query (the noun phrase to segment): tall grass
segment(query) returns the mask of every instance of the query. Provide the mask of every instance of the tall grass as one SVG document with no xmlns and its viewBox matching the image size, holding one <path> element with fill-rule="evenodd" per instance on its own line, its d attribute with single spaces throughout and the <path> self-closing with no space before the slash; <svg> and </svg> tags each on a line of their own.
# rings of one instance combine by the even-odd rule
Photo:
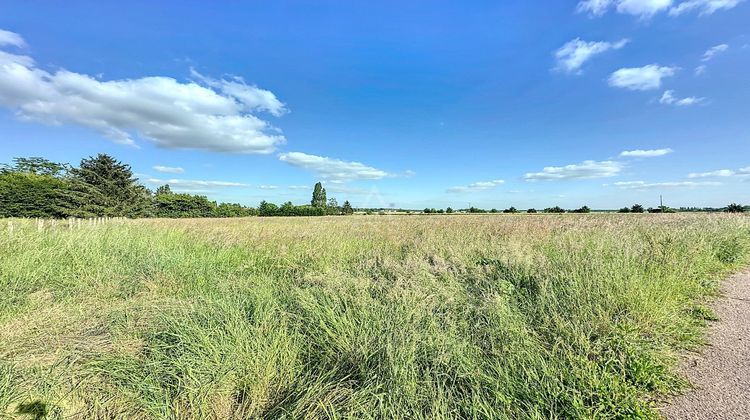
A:
<svg viewBox="0 0 750 420">
<path fill-rule="evenodd" d="M 527 418 L 655 417 L 654 400 L 685 385 L 674 369 L 680 351 L 698 346 L 704 321 L 712 316 L 705 303 L 717 290 L 718 280 L 747 262 L 750 251 L 750 217 L 724 215 L 501 216 L 282 218 L 115 221 L 95 226 L 63 223 L 40 229 L 34 222 L 13 220 L 13 230 L 0 232 L 0 413 L 95 418 Z"/>
</svg>

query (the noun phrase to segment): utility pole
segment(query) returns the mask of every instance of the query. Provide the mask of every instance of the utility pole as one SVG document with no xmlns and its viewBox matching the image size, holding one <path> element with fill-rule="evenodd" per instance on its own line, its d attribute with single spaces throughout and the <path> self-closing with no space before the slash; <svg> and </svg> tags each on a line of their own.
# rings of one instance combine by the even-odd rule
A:
<svg viewBox="0 0 750 420">
<path fill-rule="evenodd" d="M 661 193 L 660 196 L 660 208 L 663 208 L 663 199 Z"/>
</svg>

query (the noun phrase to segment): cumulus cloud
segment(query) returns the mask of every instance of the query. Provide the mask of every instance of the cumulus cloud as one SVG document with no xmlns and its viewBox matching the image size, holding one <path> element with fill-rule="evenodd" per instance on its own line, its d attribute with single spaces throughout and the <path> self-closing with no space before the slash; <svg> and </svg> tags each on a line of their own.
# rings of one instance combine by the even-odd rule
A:
<svg viewBox="0 0 750 420">
<path fill-rule="evenodd" d="M 721 183 L 715 182 L 702 182 L 686 181 L 664 182 L 657 182 L 651 183 L 643 181 L 627 181 L 623 182 L 617 182 L 612 184 L 621 189 L 645 190 L 652 189 L 684 188 L 691 188 L 705 186 L 714 186 L 721 185 Z"/>
<path fill-rule="evenodd" d="M 0 46 L 12 46 L 22 48 L 26 48 L 26 43 L 22 37 L 19 34 L 12 32 L 6 30 L 0 29 Z"/>
<path fill-rule="evenodd" d="M 698 97 L 692 97 L 678 98 L 674 96 L 674 90 L 666 90 L 663 94 L 659 101 L 660 103 L 668 105 L 683 106 L 688 106 L 698 104 L 704 101 L 706 98 Z"/>
<path fill-rule="evenodd" d="M 716 55 L 721 53 L 727 50 L 730 47 L 726 44 L 721 44 L 710 48 L 705 52 L 701 60 L 701 61 L 705 62 L 709 61 L 715 57 Z"/>
<path fill-rule="evenodd" d="M 698 11 L 700 15 L 709 15 L 720 10 L 728 10 L 733 8 L 745 0 L 689 0 L 678 2 L 674 0 L 581 0 L 577 5 L 576 12 L 583 13 L 587 13 L 593 16 L 600 16 L 606 13 L 609 9 L 614 8 L 619 13 L 637 16 L 642 19 L 648 19 L 661 12 L 668 11 L 669 15 L 676 16 L 689 12 Z"/>
<path fill-rule="evenodd" d="M 234 153 L 271 153 L 286 140 L 279 130 L 254 114 L 265 111 L 278 116 L 285 109 L 271 92 L 247 85 L 239 79 L 225 80 L 202 79 L 203 85 L 194 82 L 182 83 L 170 77 L 150 77 L 104 81 L 88 75 L 65 70 L 49 72 L 38 67 L 31 57 L 0 51 L 0 105 L 12 109 L 20 119 L 51 124 L 72 124 L 87 127 L 118 143 L 136 146 L 135 136 L 144 138 L 163 148 L 182 149 L 196 149 Z M 5 45 L 18 45 L 19 41 L 3 34 Z"/>
<path fill-rule="evenodd" d="M 622 157 L 636 157 L 641 158 L 656 157 L 663 156 L 668 154 L 673 153 L 673 149 L 669 148 L 664 148 L 662 149 L 656 149 L 644 150 L 640 149 L 621 152 L 619 156 Z"/>
<path fill-rule="evenodd" d="M 219 80 L 202 75 L 191 67 L 190 71 L 192 76 L 206 85 L 219 91 L 225 95 L 233 98 L 249 110 L 266 111 L 270 112 L 273 116 L 281 116 L 288 111 L 283 103 L 271 92 L 246 83 L 241 77 L 236 76 L 232 76 L 230 80 L 223 79 Z"/>
<path fill-rule="evenodd" d="M 689 1 L 684 1 L 669 10 L 669 14 L 673 16 L 681 15 L 681 14 L 697 10 L 700 15 L 709 15 L 720 10 L 728 10 L 733 8 L 745 0 L 687 0 Z"/>
<path fill-rule="evenodd" d="M 660 66 L 656 64 L 651 64 L 643 67 L 635 68 L 622 68 L 612 73 L 609 79 L 609 86 L 623 88 L 633 90 L 650 90 L 660 88 L 662 83 L 662 79 L 674 75 L 677 69 L 676 67 L 672 67 Z"/>
<path fill-rule="evenodd" d="M 713 171 L 708 172 L 696 173 L 690 173 L 687 178 L 700 178 L 723 177 L 729 177 L 735 175 L 735 173 L 733 170 L 725 169 Z"/>
<path fill-rule="evenodd" d="M 557 63 L 555 69 L 571 73 L 581 73 L 580 69 L 583 64 L 595 55 L 603 53 L 611 49 L 617 50 L 625 46 L 629 41 L 629 39 L 623 39 L 617 42 L 593 41 L 584 41 L 579 38 L 570 41 L 565 44 L 555 52 Z"/>
<path fill-rule="evenodd" d="M 624 165 L 620 162 L 612 161 L 599 161 L 587 160 L 581 163 L 557 167 L 552 166 L 543 168 L 542 172 L 531 173 L 527 173 L 523 176 L 527 181 L 546 180 L 584 179 L 603 178 L 617 176 L 621 171 Z"/>
<path fill-rule="evenodd" d="M 618 13 L 639 16 L 640 18 L 647 19 L 659 12 L 667 10 L 672 4 L 672 0 L 583 0 L 578 3 L 577 8 L 578 13 L 585 12 L 595 16 L 601 16 L 613 6 Z"/>
<path fill-rule="evenodd" d="M 743 175 L 750 175 L 750 166 L 748 167 L 740 168 L 737 172 L 738 174 Z"/>
<path fill-rule="evenodd" d="M 505 180 L 493 180 L 491 181 L 482 181 L 473 183 L 465 186 L 461 186 L 451 187 L 447 189 L 448 192 L 455 193 L 474 192 L 486 190 L 494 188 L 500 185 L 504 184 Z"/>
<path fill-rule="evenodd" d="M 156 165 L 157 166 L 153 166 L 153 169 L 158 172 L 165 173 L 171 173 L 180 174 L 185 172 L 183 168 L 179 167 L 172 167 L 168 166 Z"/>
<path fill-rule="evenodd" d="M 326 157 L 319 156 L 298 152 L 283 153 L 279 155 L 279 159 L 287 164 L 309 170 L 314 172 L 324 180 L 331 182 L 343 182 L 355 180 L 378 180 L 392 175 L 385 171 L 371 167 L 359 162 L 347 161 Z"/>
</svg>

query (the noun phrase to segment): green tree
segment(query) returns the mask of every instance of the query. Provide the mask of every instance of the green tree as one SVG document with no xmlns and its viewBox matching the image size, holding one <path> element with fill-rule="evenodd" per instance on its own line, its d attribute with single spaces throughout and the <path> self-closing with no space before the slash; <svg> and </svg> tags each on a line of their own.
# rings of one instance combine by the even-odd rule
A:
<svg viewBox="0 0 750 420">
<path fill-rule="evenodd" d="M 155 192 L 155 196 L 166 195 L 172 194 L 171 188 L 170 188 L 169 184 L 164 184 L 166 185 L 160 186 L 158 187 Z"/>
<path fill-rule="evenodd" d="M 529 208 L 527 211 L 527 213 L 532 214 L 537 213 L 537 210 L 534 208 Z"/>
<path fill-rule="evenodd" d="M 68 170 L 68 165 L 54 162 L 41 157 L 31 157 L 27 158 L 17 157 L 13 159 L 13 165 L 0 165 L 0 172 L 15 172 L 32 173 L 38 175 L 57 177 L 61 176 Z"/>
<path fill-rule="evenodd" d="M 69 194 L 69 186 L 66 180 L 47 175 L 42 175 L 31 172 L 8 172 L 0 173 L 0 217 L 62 218 L 67 217 L 74 213 L 74 205 Z"/>
<path fill-rule="evenodd" d="M 645 211 L 643 206 L 639 204 L 635 204 L 631 207 L 630 212 L 633 213 L 644 213 L 644 211 Z"/>
<path fill-rule="evenodd" d="M 349 201 L 347 201 L 349 200 L 345 201 L 342 207 L 342 211 L 344 215 L 349 215 L 353 214 L 354 211 Z"/>
<path fill-rule="evenodd" d="M 627 207 L 624 207 L 620 209 L 619 208 L 618 213 L 630 213 L 631 211 L 631 209 Z"/>
<path fill-rule="evenodd" d="M 323 188 L 321 182 L 317 182 L 314 186 L 314 190 L 312 196 L 311 205 L 315 207 L 325 207 L 327 203 L 326 192 L 325 188 Z"/>
<path fill-rule="evenodd" d="M 587 206 L 585 205 L 580 208 L 575 210 L 572 210 L 573 213 L 590 213 L 590 208 Z"/>
<path fill-rule="evenodd" d="M 264 200 L 258 205 L 258 216 L 278 216 L 278 206 L 272 203 L 269 203 Z"/>
<path fill-rule="evenodd" d="M 741 213 L 745 212 L 745 208 L 742 205 L 734 203 L 730 203 L 726 208 L 725 211 L 731 213 Z"/>
<path fill-rule="evenodd" d="M 138 179 L 134 178 L 130 166 L 121 162 L 106 154 L 98 154 L 97 156 L 82 160 L 79 167 L 70 170 L 72 184 L 72 188 L 81 199 L 82 208 L 85 212 L 94 214 L 98 216 L 115 216 L 137 217 L 147 215 L 150 203 L 148 190 L 138 183 Z"/>
<path fill-rule="evenodd" d="M 216 215 L 216 203 L 208 200 L 206 196 L 195 195 L 180 193 L 177 194 L 172 193 L 168 194 L 161 194 L 154 197 L 153 201 L 154 211 L 154 215 L 158 217 L 177 218 L 210 217 Z"/>
<path fill-rule="evenodd" d="M 446 212 L 446 213 L 451 214 L 455 211 L 450 207 L 447 207 Z"/>
<path fill-rule="evenodd" d="M 328 199 L 328 200 L 326 208 L 326 213 L 330 215 L 338 215 L 342 214 L 342 210 L 338 203 L 336 199 L 336 198 L 331 197 L 333 198 Z"/>
</svg>

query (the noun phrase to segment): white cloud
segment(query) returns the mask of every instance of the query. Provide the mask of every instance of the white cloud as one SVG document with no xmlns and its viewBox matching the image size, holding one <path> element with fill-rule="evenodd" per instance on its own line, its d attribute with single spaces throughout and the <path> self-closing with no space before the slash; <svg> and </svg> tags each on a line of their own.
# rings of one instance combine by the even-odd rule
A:
<svg viewBox="0 0 750 420">
<path fill-rule="evenodd" d="M 258 187 L 259 189 L 268 190 L 274 190 L 279 188 L 278 186 L 274 185 L 259 185 Z"/>
<path fill-rule="evenodd" d="M 326 191 L 332 193 L 348 194 L 357 195 L 371 194 L 375 194 L 373 191 L 369 191 L 365 189 L 356 187 L 351 187 L 339 185 L 330 185 L 326 184 L 325 187 Z"/>
<path fill-rule="evenodd" d="M 599 161 L 587 160 L 579 164 L 574 164 L 558 167 L 545 167 L 541 172 L 531 173 L 526 173 L 523 178 L 529 181 L 544 180 L 583 179 L 602 178 L 616 176 L 621 172 L 623 165 L 621 162 L 611 161 Z"/>
<path fill-rule="evenodd" d="M 698 10 L 700 15 L 710 15 L 717 11 L 732 9 L 744 0 L 687 0 L 689 1 L 684 1 L 669 10 L 669 15 L 676 16 L 691 11 Z"/>
<path fill-rule="evenodd" d="M 730 47 L 726 44 L 721 44 L 710 48 L 705 52 L 701 60 L 701 61 L 705 62 L 709 61 L 718 54 L 719 54 L 727 50 Z"/>
<path fill-rule="evenodd" d="M 668 105 L 684 106 L 688 106 L 698 104 L 704 101 L 706 98 L 699 97 L 695 97 L 675 98 L 673 90 L 666 90 L 663 94 L 659 101 L 660 103 Z"/>
<path fill-rule="evenodd" d="M 693 11 L 699 11 L 699 15 L 709 15 L 720 10 L 727 10 L 735 7 L 744 0 L 688 0 L 677 3 L 675 0 L 581 0 L 577 5 L 577 12 L 588 13 L 593 16 L 600 16 L 606 13 L 609 9 L 614 7 L 618 13 L 637 16 L 643 19 L 648 19 L 661 12 L 666 11 L 672 16 L 676 16 Z"/>
<path fill-rule="evenodd" d="M 500 185 L 504 184 L 505 180 L 493 180 L 491 181 L 482 181 L 473 183 L 466 186 L 461 186 L 451 187 L 447 189 L 447 192 L 455 193 L 474 192 L 486 190 L 494 188 Z"/>
<path fill-rule="evenodd" d="M 197 193 L 207 193 L 212 192 L 218 189 L 240 187 L 249 187 L 250 185 L 242 183 L 225 181 L 192 180 L 186 179 L 167 179 L 147 178 L 145 183 L 155 186 L 169 184 L 171 189 L 176 192 Z"/>
<path fill-rule="evenodd" d="M 589 13 L 595 16 L 600 16 L 604 14 L 613 2 L 613 0 L 583 0 L 578 3 L 576 8 L 577 12 L 582 13 Z"/>
<path fill-rule="evenodd" d="M 707 66 L 705 65 L 700 65 L 695 68 L 695 75 L 698 76 L 703 74 L 706 72 Z"/>
<path fill-rule="evenodd" d="M 297 190 L 311 190 L 311 192 L 313 188 L 309 186 L 301 185 L 292 185 L 287 187 L 288 189 Z"/>
<path fill-rule="evenodd" d="M 609 79 L 609 85 L 613 87 L 618 87 L 633 90 L 651 90 L 661 88 L 662 78 L 673 76 L 678 68 L 674 67 L 659 66 L 657 63 L 638 68 L 622 68 L 612 73 Z"/>
<path fill-rule="evenodd" d="M 279 159 L 284 162 L 291 165 L 313 171 L 324 180 L 331 182 L 342 182 L 354 180 L 378 180 L 392 175 L 387 172 L 363 164 L 359 162 L 347 161 L 326 157 L 319 156 L 298 152 L 290 152 L 279 155 Z"/>
<path fill-rule="evenodd" d="M 715 182 L 700 182 L 688 181 L 666 182 L 662 182 L 648 183 L 644 181 L 627 181 L 623 182 L 617 182 L 612 184 L 621 189 L 645 190 L 650 189 L 684 188 L 691 188 L 705 186 L 714 186 L 721 185 L 721 183 Z"/>
<path fill-rule="evenodd" d="M 618 13 L 638 16 L 643 19 L 648 19 L 657 13 L 668 9 L 672 4 L 673 0 L 583 0 L 578 3 L 577 8 L 577 12 L 587 12 L 595 16 L 602 16 L 610 7 L 615 7 Z"/>
<path fill-rule="evenodd" d="M 568 42 L 555 52 L 555 56 L 557 61 L 556 69 L 571 73 L 581 73 L 580 68 L 584 63 L 595 55 L 605 52 L 611 49 L 619 49 L 625 46 L 629 41 L 629 39 L 623 39 L 613 43 L 602 41 L 597 42 L 591 41 L 584 41 L 579 38 L 577 38 Z"/>
<path fill-rule="evenodd" d="M 737 173 L 741 175 L 750 175 L 750 166 L 748 167 L 746 167 L 738 169 Z"/>
<path fill-rule="evenodd" d="M 687 178 L 698 178 L 721 177 L 729 177 L 734 175 L 735 173 L 734 171 L 727 169 L 718 170 L 709 172 L 697 173 L 690 173 Z"/>
<path fill-rule="evenodd" d="M 73 124 L 90 128 L 118 143 L 136 146 L 134 135 L 147 139 L 160 147 L 178 149 L 196 149 L 234 153 L 271 153 L 286 140 L 278 130 L 250 112 L 263 111 L 279 115 L 284 107 L 273 101 L 271 93 L 245 84 L 239 80 L 207 81 L 205 86 L 195 83 L 181 83 L 170 77 L 150 77 L 102 81 L 89 75 L 62 70 L 51 73 L 36 66 L 33 58 L 0 51 L 0 105 L 14 110 L 20 119 L 51 124 Z"/>
<path fill-rule="evenodd" d="M 621 152 L 619 156 L 622 157 L 638 157 L 642 158 L 655 157 L 663 156 L 668 154 L 673 153 L 673 149 L 669 148 L 664 148 L 662 149 L 656 149 L 644 150 L 640 149 Z"/>
<path fill-rule="evenodd" d="M 241 77 L 234 76 L 229 80 L 217 80 L 203 75 L 192 68 L 190 68 L 191 75 L 208 86 L 218 90 L 227 96 L 232 97 L 241 104 L 248 110 L 267 111 L 276 116 L 281 116 L 288 111 L 283 103 L 277 99 L 273 93 L 253 85 L 247 85 Z"/>
<path fill-rule="evenodd" d="M 634 15 L 644 18 L 648 18 L 659 12 L 667 9 L 672 4 L 672 0 L 618 0 L 617 5 L 617 11 L 620 13 Z"/>
<path fill-rule="evenodd" d="M 6 30 L 0 29 L 0 46 L 13 46 L 21 48 L 25 48 L 26 44 L 23 38 L 19 34 L 12 32 Z"/>
<path fill-rule="evenodd" d="M 185 172 L 183 168 L 179 167 L 173 167 L 158 165 L 154 166 L 152 168 L 158 172 L 165 173 L 171 173 L 180 174 Z"/>
</svg>

